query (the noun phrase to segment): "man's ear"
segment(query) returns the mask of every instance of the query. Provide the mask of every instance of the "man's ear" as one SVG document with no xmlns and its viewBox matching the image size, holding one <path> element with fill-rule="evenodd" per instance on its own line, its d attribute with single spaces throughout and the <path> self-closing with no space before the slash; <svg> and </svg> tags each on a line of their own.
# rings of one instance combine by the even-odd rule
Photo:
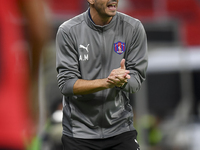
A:
<svg viewBox="0 0 200 150">
<path fill-rule="evenodd" d="M 95 0 L 87 0 L 89 4 L 94 4 Z"/>
</svg>

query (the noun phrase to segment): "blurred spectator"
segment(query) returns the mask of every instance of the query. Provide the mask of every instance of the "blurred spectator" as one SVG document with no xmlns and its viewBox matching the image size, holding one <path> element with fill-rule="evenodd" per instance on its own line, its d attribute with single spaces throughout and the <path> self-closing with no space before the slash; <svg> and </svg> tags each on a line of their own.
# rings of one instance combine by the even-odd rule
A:
<svg viewBox="0 0 200 150">
<path fill-rule="evenodd" d="M 0 94 L 1 98 L 0 103 L 0 149 L 5 150 L 24 150 L 26 146 L 25 146 L 29 141 L 36 133 L 37 129 L 38 110 L 37 106 L 38 98 L 37 90 L 38 86 L 38 78 L 39 62 L 42 49 L 49 36 L 49 28 L 47 24 L 47 18 L 45 17 L 44 6 L 44 2 L 41 0 L 8 0 L 6 1 L 1 1 L 0 10 L 0 80 Z"/>
</svg>

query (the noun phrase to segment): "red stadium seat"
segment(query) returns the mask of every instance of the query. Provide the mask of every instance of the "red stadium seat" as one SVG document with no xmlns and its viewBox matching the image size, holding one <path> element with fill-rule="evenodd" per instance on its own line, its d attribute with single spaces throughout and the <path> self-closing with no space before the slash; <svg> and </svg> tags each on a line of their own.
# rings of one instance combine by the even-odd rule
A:
<svg viewBox="0 0 200 150">
<path fill-rule="evenodd" d="M 81 4 L 80 0 L 50 0 L 50 6 L 53 12 L 53 13 L 58 14 L 69 14 L 67 13 L 74 14 L 72 13 L 76 14 L 80 12 L 81 10 L 81 6 L 82 2 Z"/>
<path fill-rule="evenodd" d="M 166 7 L 169 15 L 173 17 L 178 17 L 182 19 L 191 19 L 195 17 L 196 17 L 199 8 L 198 4 L 196 0 L 166 0 Z"/>
</svg>

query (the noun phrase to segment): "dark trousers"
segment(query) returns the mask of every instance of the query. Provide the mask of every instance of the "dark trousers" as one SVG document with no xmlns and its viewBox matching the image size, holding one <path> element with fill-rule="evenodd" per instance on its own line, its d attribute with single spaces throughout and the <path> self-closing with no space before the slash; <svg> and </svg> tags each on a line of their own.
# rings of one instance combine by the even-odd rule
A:
<svg viewBox="0 0 200 150">
<path fill-rule="evenodd" d="M 129 131 L 113 137 L 104 139 L 81 139 L 77 138 L 69 137 L 65 135 L 62 136 L 63 150 L 140 150 L 139 146 L 136 139 L 137 135 L 137 132 L 135 131 Z"/>
</svg>

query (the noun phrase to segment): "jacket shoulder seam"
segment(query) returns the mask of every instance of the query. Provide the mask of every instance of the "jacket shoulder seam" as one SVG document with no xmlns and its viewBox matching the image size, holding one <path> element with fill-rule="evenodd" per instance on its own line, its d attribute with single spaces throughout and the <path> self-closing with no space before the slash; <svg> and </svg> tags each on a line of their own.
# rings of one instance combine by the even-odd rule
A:
<svg viewBox="0 0 200 150">
<path fill-rule="evenodd" d="M 139 27 L 138 26 L 142 23 L 141 22 L 140 20 L 127 15 L 122 13 L 119 13 L 120 17 L 120 21 L 121 20 L 125 22 L 131 26 L 135 29 Z M 136 26 L 135 26 L 132 24 L 130 23 L 132 22 L 136 22 Z"/>
<path fill-rule="evenodd" d="M 86 20 L 83 19 L 79 21 L 74 20 L 77 18 L 73 18 L 75 19 L 71 19 L 67 21 L 62 24 L 61 24 L 59 28 L 63 30 L 64 33 L 70 32 L 72 28 L 73 28 L 79 25 Z M 72 23 L 74 22 L 74 24 L 73 25 L 69 25 Z"/>
</svg>

